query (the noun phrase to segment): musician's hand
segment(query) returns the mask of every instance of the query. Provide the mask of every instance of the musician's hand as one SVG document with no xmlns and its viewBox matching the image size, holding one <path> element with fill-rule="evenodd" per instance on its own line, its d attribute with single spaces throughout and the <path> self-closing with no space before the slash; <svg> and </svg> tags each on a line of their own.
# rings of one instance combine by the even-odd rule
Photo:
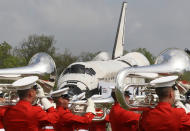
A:
<svg viewBox="0 0 190 131">
<path fill-rule="evenodd" d="M 54 107 L 52 103 L 46 98 L 42 98 L 41 101 L 42 104 L 45 110 L 49 109 L 50 107 Z"/>
<path fill-rule="evenodd" d="M 187 114 L 189 111 L 181 101 L 176 101 L 175 103 L 175 107 L 178 108 L 183 108 Z"/>
<path fill-rule="evenodd" d="M 86 110 L 86 112 L 90 112 L 94 114 L 96 114 L 95 107 L 95 105 L 92 99 L 90 97 L 88 100 L 88 106 Z"/>
<path fill-rule="evenodd" d="M 41 98 L 45 97 L 45 95 L 42 87 L 38 84 L 37 87 L 37 97 Z"/>
<path fill-rule="evenodd" d="M 180 95 L 179 90 L 175 90 L 175 99 L 176 103 L 178 101 L 180 101 Z"/>
</svg>

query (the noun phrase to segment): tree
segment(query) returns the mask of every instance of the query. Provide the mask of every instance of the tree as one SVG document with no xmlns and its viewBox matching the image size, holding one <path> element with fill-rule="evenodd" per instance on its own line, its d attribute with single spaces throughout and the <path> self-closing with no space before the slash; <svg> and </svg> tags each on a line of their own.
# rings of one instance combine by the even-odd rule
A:
<svg viewBox="0 0 190 131">
<path fill-rule="evenodd" d="M 53 36 L 37 35 L 31 35 L 26 39 L 28 40 L 23 40 L 23 41 L 19 47 L 16 47 L 14 51 L 16 55 L 20 57 L 25 59 L 27 63 L 28 63 L 32 56 L 36 54 L 37 53 L 41 52 L 45 52 L 51 56 L 54 60 L 56 64 L 58 73 L 59 74 L 70 64 L 76 61 L 77 59 L 77 57 L 72 55 L 71 52 L 66 49 L 65 50 L 63 54 L 61 53 L 57 53 L 54 46 L 55 45 L 55 41 Z"/>
<path fill-rule="evenodd" d="M 69 65 L 72 63 L 76 62 L 77 61 L 77 57 L 72 55 L 72 54 L 69 50 L 65 49 L 64 54 L 56 54 L 54 57 L 54 58 L 57 68 L 58 75 Z"/>
<path fill-rule="evenodd" d="M 132 50 L 133 51 L 134 51 L 142 53 L 148 60 L 149 60 L 150 64 L 154 64 L 155 58 L 149 51 L 148 52 L 146 48 L 140 48 Z"/>
<path fill-rule="evenodd" d="M 10 56 L 10 53 L 12 48 L 5 40 L 4 42 L 0 44 L 0 57 L 2 61 L 4 59 L 8 56 Z"/>
<path fill-rule="evenodd" d="M 78 61 L 90 61 L 99 53 L 101 52 L 94 53 L 86 52 L 82 52 L 79 56 L 77 60 Z"/>
<path fill-rule="evenodd" d="M 123 53 L 124 56 L 126 54 L 130 52 L 126 50 L 124 50 Z"/>
<path fill-rule="evenodd" d="M 55 41 L 53 36 L 49 36 L 39 35 L 41 36 L 35 35 L 30 35 L 27 40 L 23 40 L 23 42 L 22 42 L 20 47 L 16 47 L 15 50 L 17 55 L 21 57 L 24 57 L 27 62 L 28 62 L 33 55 L 40 52 L 45 52 L 52 56 L 56 55 L 55 54 L 55 49 L 54 44 L 55 46 Z"/>
<path fill-rule="evenodd" d="M 24 59 L 18 57 L 13 55 L 12 50 L 11 44 L 10 46 L 7 42 L 4 41 L 4 42 L 0 44 L 0 68 L 6 68 L 17 67 L 22 66 L 26 63 Z"/>
</svg>

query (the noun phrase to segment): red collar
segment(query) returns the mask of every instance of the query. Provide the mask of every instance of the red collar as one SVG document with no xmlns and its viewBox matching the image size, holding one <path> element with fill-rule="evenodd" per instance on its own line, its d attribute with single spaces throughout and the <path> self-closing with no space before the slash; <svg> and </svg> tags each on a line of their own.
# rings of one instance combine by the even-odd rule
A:
<svg viewBox="0 0 190 131">
<path fill-rule="evenodd" d="M 170 103 L 166 102 L 159 102 L 157 106 L 167 106 L 172 107 Z"/>
<path fill-rule="evenodd" d="M 29 101 L 23 100 L 18 100 L 20 101 L 16 104 L 22 103 L 25 104 L 32 105 Z"/>
</svg>

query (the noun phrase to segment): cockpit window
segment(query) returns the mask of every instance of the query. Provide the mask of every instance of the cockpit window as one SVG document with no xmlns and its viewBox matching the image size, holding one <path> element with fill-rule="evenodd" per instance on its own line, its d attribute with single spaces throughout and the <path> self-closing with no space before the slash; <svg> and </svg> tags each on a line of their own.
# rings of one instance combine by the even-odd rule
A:
<svg viewBox="0 0 190 131">
<path fill-rule="evenodd" d="M 87 68 L 85 69 L 86 71 L 85 72 L 90 75 L 95 75 L 97 73 L 91 68 Z"/>
<path fill-rule="evenodd" d="M 71 73 L 75 73 L 86 74 L 84 73 L 91 75 L 91 76 L 96 74 L 96 72 L 91 68 L 85 68 L 85 66 L 80 64 L 74 64 L 76 65 L 72 65 L 71 67 L 66 69 L 63 74 Z"/>
<path fill-rule="evenodd" d="M 69 88 L 68 95 L 71 97 L 75 95 L 81 94 L 82 92 L 82 90 L 78 87 L 75 85 L 70 84 L 72 85 L 67 85 L 61 88 L 61 89 L 65 88 Z"/>
<path fill-rule="evenodd" d="M 84 74 L 85 72 L 85 66 L 84 65 L 76 64 L 77 65 L 72 65 L 70 68 L 70 73 L 80 73 Z"/>
</svg>

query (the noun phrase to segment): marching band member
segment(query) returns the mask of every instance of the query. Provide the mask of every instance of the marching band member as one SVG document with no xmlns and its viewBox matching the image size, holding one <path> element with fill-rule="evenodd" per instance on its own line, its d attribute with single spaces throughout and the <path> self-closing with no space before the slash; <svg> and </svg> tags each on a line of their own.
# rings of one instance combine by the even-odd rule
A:
<svg viewBox="0 0 190 131">
<path fill-rule="evenodd" d="M 39 131 L 55 131 L 52 123 L 42 123 L 40 126 Z M 56 104 L 54 103 L 53 99 L 50 95 L 46 94 L 46 97 L 50 102 L 53 106 L 55 108 L 56 108 Z"/>
<path fill-rule="evenodd" d="M 172 105 L 174 104 L 175 100 L 175 91 L 173 90 L 176 90 L 175 84 L 175 80 L 179 77 L 175 76 L 170 76 L 168 77 L 164 77 L 153 80 L 156 88 L 156 94 L 157 94 L 159 98 L 159 102 L 157 106 L 154 108 L 147 108 L 147 110 L 143 111 L 139 124 L 139 126 L 140 130 L 145 131 L 153 131 L 151 130 L 158 131 L 166 131 L 170 130 L 173 131 L 186 130 L 190 130 L 190 116 L 188 116 L 183 108 L 173 108 Z M 179 100 L 175 103 L 177 107 L 182 104 Z"/>
<path fill-rule="evenodd" d="M 17 92 L 20 99 L 18 103 L 14 106 L 9 107 L 6 111 L 3 120 L 4 126 L 6 131 L 16 131 L 14 130 L 21 131 L 38 131 L 39 125 L 42 123 L 50 122 L 51 123 L 56 123 L 58 119 L 58 116 L 55 109 L 54 109 L 49 101 L 43 96 L 45 96 L 42 88 L 37 89 L 37 87 L 35 83 L 38 79 L 38 77 L 36 76 L 29 76 L 31 77 L 27 77 L 20 79 L 14 83 L 12 84 L 16 87 L 19 87 Z M 41 97 L 41 102 L 47 112 L 46 112 L 39 106 L 32 106 L 33 102 L 35 101 L 37 97 L 36 95 L 37 93 L 38 97 Z"/>
<path fill-rule="evenodd" d="M 91 123 L 95 113 L 94 102 L 90 99 L 88 99 L 88 106 L 86 110 L 87 113 L 83 116 L 75 115 L 68 109 L 69 100 L 69 96 L 66 91 L 66 88 L 62 88 L 64 89 L 61 89 L 52 93 L 52 98 L 53 96 L 54 101 L 56 104 L 56 108 L 59 115 L 59 119 L 57 123 L 56 123 L 54 127 L 56 131 L 73 131 L 74 129 L 74 125 L 77 124 L 87 124 Z"/>
<path fill-rule="evenodd" d="M 3 120 L 4 114 L 8 107 L 9 106 L 0 106 L 0 131 L 4 131 Z M 0 103 L 2 103 L 6 100 L 3 98 L 3 93 L 1 91 L 0 96 Z"/>
<path fill-rule="evenodd" d="M 75 130 L 80 131 L 89 131 L 87 130 L 92 131 L 106 131 L 106 125 L 109 121 L 109 115 L 107 114 L 104 120 L 98 121 L 93 121 L 89 124 L 80 124 L 82 123 L 77 124 L 74 126 Z M 103 111 L 104 110 L 96 108 L 95 111 L 96 109 L 96 114 L 95 116 L 101 117 L 103 114 L 104 116 Z"/>
<path fill-rule="evenodd" d="M 1 106 L 0 109 L 0 131 L 4 131 L 3 120 L 5 111 L 7 110 L 8 106 Z"/>
<path fill-rule="evenodd" d="M 109 115 L 109 119 L 111 124 L 112 131 L 118 131 L 118 129 L 122 131 L 136 131 L 138 128 L 138 123 L 140 115 L 141 114 L 136 113 L 132 111 L 128 111 L 122 108 L 117 101 L 114 90 L 113 89 L 112 96 L 115 101 L 114 105 L 112 107 Z M 129 102 L 130 95 L 131 95 L 129 91 L 125 91 L 126 101 L 127 102 Z"/>
<path fill-rule="evenodd" d="M 104 120 L 100 121 L 93 121 L 89 126 L 89 130 L 92 131 L 106 131 L 106 125 L 109 121 L 109 114 L 107 114 Z M 98 109 L 97 107 L 96 112 L 102 112 L 100 113 L 96 113 L 96 117 L 97 116 L 101 117 L 103 114 L 103 110 L 102 109 Z"/>
</svg>

